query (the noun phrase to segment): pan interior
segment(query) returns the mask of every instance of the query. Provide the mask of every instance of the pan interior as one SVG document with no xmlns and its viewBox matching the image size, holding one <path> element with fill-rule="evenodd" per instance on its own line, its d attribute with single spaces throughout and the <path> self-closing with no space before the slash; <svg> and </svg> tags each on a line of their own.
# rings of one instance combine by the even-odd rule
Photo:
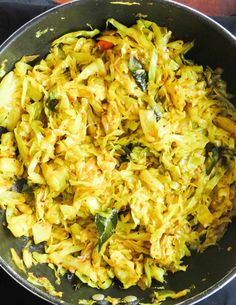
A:
<svg viewBox="0 0 236 305">
<path fill-rule="evenodd" d="M 16 61 L 24 55 L 40 54 L 42 57 L 48 52 L 51 42 L 62 34 L 79 29 L 89 28 L 88 24 L 93 27 L 104 28 L 105 21 L 108 17 L 113 17 L 123 23 L 129 25 L 133 24 L 140 13 L 147 16 L 147 18 L 171 29 L 176 39 L 195 40 L 195 49 L 189 56 L 198 63 L 211 66 L 212 68 L 220 66 L 225 70 L 223 76 L 228 84 L 228 90 L 236 96 L 235 76 L 236 72 L 236 65 L 232 64 L 236 50 L 236 40 L 220 27 L 194 11 L 168 1 L 135 1 L 132 6 L 100 0 L 95 1 L 83 0 L 55 8 L 33 20 L 24 26 L 5 43 L 1 47 L 0 51 L 1 61 L 7 59 L 7 70 L 11 69 Z M 201 255 L 194 254 L 185 261 L 189 266 L 186 272 L 178 272 L 168 276 L 165 288 L 177 291 L 186 288 L 192 288 L 190 293 L 185 297 L 179 300 L 168 300 L 164 304 L 168 305 L 181 304 L 193 304 L 218 289 L 229 280 L 235 276 L 236 256 L 236 223 L 232 223 L 224 237 L 220 242 L 218 246 L 209 248 Z M 60 301 L 26 282 L 26 276 L 15 267 L 10 255 L 10 248 L 19 249 L 28 242 L 25 238 L 17 239 L 13 238 L 8 229 L 3 224 L 0 231 L 0 251 L 1 263 L 4 269 L 24 286 L 35 293 L 55 304 L 60 304 Z M 59 286 L 55 285 L 57 290 L 63 291 L 63 301 L 67 304 L 77 304 L 79 299 L 90 299 L 93 294 L 102 292 L 83 285 L 75 291 L 71 282 L 64 278 Z M 114 286 L 102 293 L 115 297 L 124 297 L 128 295 L 135 295 L 143 302 L 150 302 L 151 289 L 143 291 L 135 287 L 125 290 L 121 289 L 118 282 Z M 34 268 L 35 275 L 48 277 L 51 282 L 56 282 L 52 272 L 47 266 L 41 265 Z M 37 38 L 35 33 L 48 29 L 44 34 Z M 1 223 L 4 224 L 4 214 L 1 213 Z M 159 283 L 155 283 L 153 287 L 158 287 Z M 232 101 L 236 104 L 235 96 Z M 226 250 L 231 246 L 231 251 Z"/>
</svg>

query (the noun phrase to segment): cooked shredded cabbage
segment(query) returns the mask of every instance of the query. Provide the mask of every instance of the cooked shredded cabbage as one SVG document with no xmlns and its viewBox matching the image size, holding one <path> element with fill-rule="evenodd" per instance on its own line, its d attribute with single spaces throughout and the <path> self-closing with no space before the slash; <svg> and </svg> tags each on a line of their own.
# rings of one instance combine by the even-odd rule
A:
<svg viewBox="0 0 236 305">
<path fill-rule="evenodd" d="M 68 33 L 52 43 L 50 53 L 36 64 L 29 64 L 38 56 L 24 56 L 0 82 L 0 124 L 3 128 L 0 147 L 0 207 L 6 211 L 7 226 L 15 237 L 29 236 L 36 245 L 43 243 L 45 253 L 23 249 L 23 262 L 26 269 L 36 264 L 46 263 L 53 269 L 58 277 L 68 272 L 74 274 L 83 282 L 92 287 L 107 289 L 116 276 L 126 289 L 135 284 L 144 289 L 151 286 L 153 279 L 163 283 L 167 273 L 187 269 L 182 260 L 193 251 L 203 252 L 207 247 L 216 244 L 223 235 L 235 212 L 236 154 L 236 110 L 230 103 L 225 84 L 221 77 L 222 71 L 201 66 L 186 58 L 187 51 L 193 47 L 193 43 L 172 39 L 172 34 L 168 29 L 148 20 L 139 19 L 135 25 L 128 27 L 113 19 L 107 19 L 108 29 L 101 33 L 97 30 Z M 186 291 L 170 295 L 174 297 L 184 295 Z M 38 282 L 30 272 L 31 281 Z M 46 287 L 48 283 L 40 283 Z"/>
</svg>

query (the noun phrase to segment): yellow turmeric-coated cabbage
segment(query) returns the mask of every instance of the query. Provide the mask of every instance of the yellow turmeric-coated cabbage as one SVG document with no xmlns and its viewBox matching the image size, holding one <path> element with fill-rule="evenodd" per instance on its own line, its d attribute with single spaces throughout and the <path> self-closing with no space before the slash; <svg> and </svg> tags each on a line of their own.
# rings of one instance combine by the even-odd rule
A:
<svg viewBox="0 0 236 305">
<path fill-rule="evenodd" d="M 186 52 L 193 47 L 193 43 L 172 39 L 171 31 L 150 21 L 141 19 L 133 26 L 127 27 L 112 19 L 107 19 L 107 30 L 101 33 L 97 30 L 68 33 L 52 43 L 50 53 L 35 65 L 29 63 L 37 57 L 23 57 L 0 82 L 0 123 L 1 129 L 0 160 L 0 207 L 6 211 L 7 226 L 15 237 L 27 236 L 36 244 L 43 243 L 45 253 L 23 249 L 23 259 L 26 270 L 33 264 L 46 263 L 53 267 L 58 278 L 67 272 L 74 273 L 82 282 L 94 287 L 105 289 L 111 285 L 116 276 L 126 289 L 135 284 L 144 289 L 151 286 L 153 279 L 164 283 L 166 273 L 187 270 L 182 259 L 193 251 L 203 252 L 209 245 L 215 245 L 223 235 L 234 214 L 235 208 L 236 152 L 236 110 L 230 103 L 225 84 L 221 77 L 222 71 L 201 66 L 186 58 Z"/>
</svg>

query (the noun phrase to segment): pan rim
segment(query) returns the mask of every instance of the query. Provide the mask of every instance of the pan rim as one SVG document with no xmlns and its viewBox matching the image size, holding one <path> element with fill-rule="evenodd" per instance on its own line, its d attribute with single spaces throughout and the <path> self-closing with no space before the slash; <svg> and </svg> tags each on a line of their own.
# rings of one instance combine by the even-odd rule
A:
<svg viewBox="0 0 236 305">
<path fill-rule="evenodd" d="M 0 55 L 8 46 L 10 44 L 32 25 L 35 25 L 45 17 L 52 14 L 52 13 L 56 13 L 62 10 L 66 7 L 75 6 L 73 4 L 86 2 L 90 0 L 72 0 L 72 1 L 52 7 L 36 16 L 24 24 L 10 35 L 0 46 Z M 134 2 L 132 3 L 153 2 L 168 3 L 172 6 L 178 7 L 183 9 L 191 13 L 204 21 L 209 25 L 215 26 L 217 30 L 222 32 L 230 41 L 236 45 L 236 37 L 228 30 L 219 23 L 210 17 L 203 13 L 182 3 L 179 3 L 173 0 L 134 0 L 128 2 Z M 114 1 L 112 2 L 108 0 L 96 0 L 96 2 L 104 2 L 113 3 L 117 2 L 116 6 L 117 5 L 123 5 L 121 4 L 129 1 Z"/>
<path fill-rule="evenodd" d="M 91 0 L 75 0 L 48 9 L 27 22 L 18 29 L 7 38 L 0 46 L 0 56 L 3 51 L 8 48 L 11 43 L 18 38 L 30 27 L 37 24 L 45 18 L 51 15 L 51 14 L 55 14 L 67 7 L 73 6 L 80 3 L 84 3 Z M 144 2 L 156 2 L 168 4 L 169 2 L 169 5 L 181 8 L 197 17 L 210 26 L 215 28 L 218 31 L 222 33 L 229 42 L 236 46 L 236 37 L 229 31 L 216 21 L 210 17 L 201 12 L 186 5 L 177 2 L 172 0 L 131 0 L 130 2 Z M 48 301 L 53 304 L 58 305 L 62 303 L 60 299 L 53 296 L 35 286 L 25 279 L 5 262 L 5 261 L 0 255 L 0 267 L 17 282 L 22 286 L 32 293 L 46 301 Z M 222 278 L 211 286 L 205 290 L 189 298 L 189 299 L 178 302 L 176 305 L 193 305 L 207 298 L 215 293 L 224 287 L 233 280 L 236 276 L 236 265 Z M 96 0 L 96 2 L 102 3 L 111 2 L 106 0 Z M 73 305 L 64 300 L 62 304 L 69 305 Z M 121 1 L 117 2 L 116 6 L 118 4 L 122 5 Z M 122 2 L 128 2 L 126 0 Z"/>
</svg>

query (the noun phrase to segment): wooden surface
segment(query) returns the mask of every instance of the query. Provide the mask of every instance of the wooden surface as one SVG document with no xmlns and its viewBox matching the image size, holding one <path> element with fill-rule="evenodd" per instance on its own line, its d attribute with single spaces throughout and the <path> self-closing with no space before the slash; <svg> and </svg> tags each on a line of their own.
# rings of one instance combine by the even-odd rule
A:
<svg viewBox="0 0 236 305">
<path fill-rule="evenodd" d="M 236 15 L 236 0 L 176 0 L 177 2 L 185 4 L 198 10 L 208 15 L 215 16 L 223 16 Z M 54 2 L 59 3 L 64 3 L 70 1 L 68 0 L 54 0 Z"/>
<path fill-rule="evenodd" d="M 215 16 L 232 15 L 236 15 L 236 0 L 176 0 L 177 2 L 185 4 L 199 10 L 200 11 L 208 15 Z"/>
</svg>

